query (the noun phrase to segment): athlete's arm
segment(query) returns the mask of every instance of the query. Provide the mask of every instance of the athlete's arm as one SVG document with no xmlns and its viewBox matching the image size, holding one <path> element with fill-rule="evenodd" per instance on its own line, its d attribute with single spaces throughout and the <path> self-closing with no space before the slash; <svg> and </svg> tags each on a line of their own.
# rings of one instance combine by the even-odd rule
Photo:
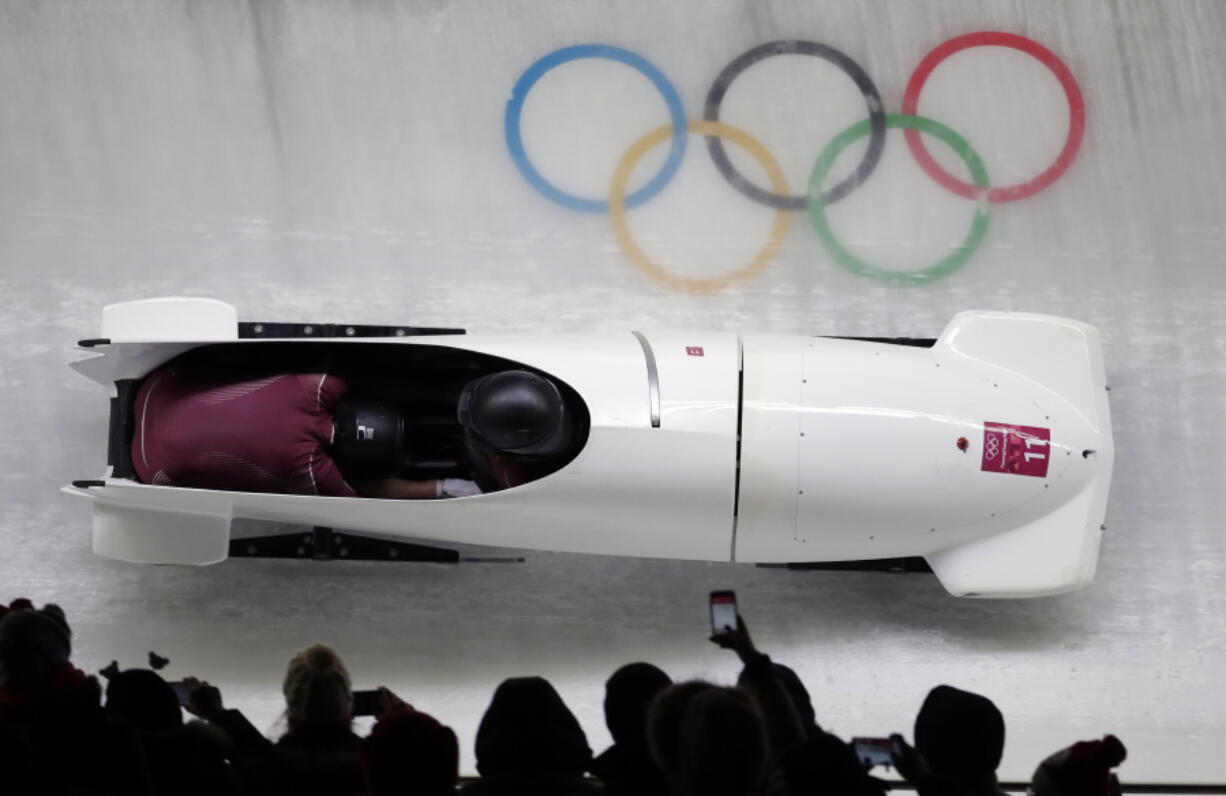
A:
<svg viewBox="0 0 1226 796">
<path fill-rule="evenodd" d="M 386 499 L 434 499 L 437 495 L 437 480 L 418 481 L 392 477 L 379 481 L 353 484 L 354 489 L 363 497 Z"/>
<path fill-rule="evenodd" d="M 452 478 L 416 481 L 393 477 L 379 481 L 353 485 L 355 489 L 362 497 L 389 499 L 419 499 L 465 497 L 481 494 L 481 490 L 473 481 Z"/>
</svg>

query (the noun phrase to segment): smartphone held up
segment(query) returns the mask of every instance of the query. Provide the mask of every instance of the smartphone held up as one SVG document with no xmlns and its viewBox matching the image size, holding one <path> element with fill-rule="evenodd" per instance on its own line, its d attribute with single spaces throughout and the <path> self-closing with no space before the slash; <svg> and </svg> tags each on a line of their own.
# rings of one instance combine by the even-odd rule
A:
<svg viewBox="0 0 1226 796">
<path fill-rule="evenodd" d="M 894 749 L 894 742 L 889 738 L 865 737 L 856 737 L 852 739 L 852 744 L 856 758 L 865 768 L 872 768 L 878 766 L 890 767 L 894 764 L 892 756 Z"/>
<path fill-rule="evenodd" d="M 737 607 L 735 592 L 728 590 L 721 591 L 711 591 L 709 600 L 712 636 L 717 636 L 738 630 Z"/>
<path fill-rule="evenodd" d="M 191 693 L 191 689 L 187 682 L 179 680 L 177 681 L 168 681 L 168 684 L 174 692 L 181 708 L 190 706 Z"/>
</svg>

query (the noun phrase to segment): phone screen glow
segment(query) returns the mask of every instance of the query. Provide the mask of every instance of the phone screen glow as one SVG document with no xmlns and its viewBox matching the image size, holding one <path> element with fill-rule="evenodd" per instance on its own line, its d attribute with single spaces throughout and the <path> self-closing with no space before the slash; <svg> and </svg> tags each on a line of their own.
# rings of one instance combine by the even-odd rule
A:
<svg viewBox="0 0 1226 796">
<path fill-rule="evenodd" d="M 860 762 L 870 767 L 881 766 L 888 767 L 892 765 L 892 744 L 888 738 L 875 738 L 857 737 L 852 740 L 855 755 Z"/>
<path fill-rule="evenodd" d="M 736 604 L 732 598 L 712 598 L 711 605 L 711 613 L 712 631 L 717 634 L 736 629 L 737 624 L 736 611 Z"/>
</svg>

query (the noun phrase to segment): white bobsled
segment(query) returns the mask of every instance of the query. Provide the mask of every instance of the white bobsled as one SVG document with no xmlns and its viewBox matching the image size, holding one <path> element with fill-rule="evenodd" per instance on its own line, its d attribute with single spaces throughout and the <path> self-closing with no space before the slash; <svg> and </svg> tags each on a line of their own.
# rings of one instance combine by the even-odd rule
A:
<svg viewBox="0 0 1226 796">
<path fill-rule="evenodd" d="M 72 367 L 113 390 L 111 460 L 104 478 L 65 490 L 93 499 L 93 549 L 103 556 L 145 563 L 209 564 L 226 558 L 233 517 L 321 525 L 415 540 L 613 555 L 766 563 L 825 562 L 922 556 L 952 595 L 1023 598 L 1064 592 L 1089 584 L 1095 572 L 1113 464 L 1112 432 L 1099 334 L 1088 324 L 1044 315 L 977 311 L 958 313 L 936 340 L 853 339 L 770 334 L 686 333 L 475 335 L 390 327 L 373 333 L 367 327 L 239 324 L 234 308 L 216 300 L 179 298 L 129 302 L 104 308 L 102 338 L 82 342 L 93 354 Z M 477 496 L 442 500 L 390 500 L 207 490 L 143 484 L 116 467 L 130 443 L 115 426 L 124 390 L 164 363 L 189 350 L 218 345 L 232 352 L 276 352 L 323 345 L 427 357 L 420 362 L 462 363 L 467 372 L 511 363 L 561 384 L 586 421 L 564 465 L 535 480 Z"/>
</svg>

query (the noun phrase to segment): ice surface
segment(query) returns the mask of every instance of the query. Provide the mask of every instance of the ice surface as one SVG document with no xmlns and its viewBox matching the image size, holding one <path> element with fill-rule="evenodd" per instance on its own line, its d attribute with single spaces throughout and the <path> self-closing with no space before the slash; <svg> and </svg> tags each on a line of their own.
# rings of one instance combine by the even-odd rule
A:
<svg viewBox="0 0 1226 796">
<path fill-rule="evenodd" d="M 361 687 L 384 683 L 457 728 L 469 772 L 474 727 L 501 677 L 540 672 L 556 682 L 599 750 L 607 740 L 600 712 L 603 680 L 621 662 L 652 659 L 676 677 L 734 678 L 733 660 L 704 641 L 706 591 L 734 587 L 762 647 L 801 672 L 827 725 L 845 735 L 907 730 L 928 687 L 943 681 L 991 695 L 1009 721 L 1004 777 L 1025 779 L 1042 755 L 1073 740 L 1115 731 L 1130 748 L 1126 780 L 1226 781 L 1218 749 L 1226 731 L 1226 536 L 1222 536 L 1226 371 L 1226 148 L 1226 5 L 1216 2 L 954 0 L 510 2 L 130 2 L 9 3 L 0 35 L 0 275 L 4 413 L 0 593 L 63 602 L 76 631 L 76 658 L 86 668 L 139 663 L 149 648 L 173 658 L 172 675 L 194 672 L 223 685 L 228 699 L 271 726 L 286 658 L 317 638 L 337 646 Z M 1096 323 L 1104 333 L 1119 455 L 1098 579 L 1087 591 L 1023 603 L 955 601 L 928 577 L 791 572 L 734 566 L 531 554 L 527 563 L 442 566 L 237 561 L 202 570 L 125 566 L 89 554 L 87 510 L 55 491 L 71 478 L 97 476 L 104 463 L 106 395 L 67 369 L 72 340 L 96 335 L 102 304 L 148 295 L 210 295 L 236 304 L 245 319 L 465 325 L 473 331 L 698 328 L 862 335 L 931 335 L 966 307 L 1056 313 Z M 774 39 L 818 40 L 856 59 L 877 86 L 885 113 L 899 113 L 909 75 L 928 51 L 952 37 L 985 29 L 1027 35 L 1067 63 L 1085 98 L 1086 137 L 1068 172 L 1034 197 L 993 205 L 984 243 L 958 271 L 922 287 L 891 287 L 841 268 L 800 211 L 769 270 L 711 295 L 685 294 L 651 281 L 620 250 L 606 215 L 568 210 L 534 191 L 516 169 L 504 139 L 504 109 L 520 73 L 557 48 L 594 42 L 628 49 L 654 63 L 675 87 L 687 119 L 699 119 L 711 80 L 739 53 Z M 1018 51 L 994 47 L 959 52 L 932 73 L 918 107 L 971 141 L 995 186 L 1026 180 L 1057 155 L 1070 110 L 1054 74 Z M 623 64 L 574 61 L 547 73 L 525 103 L 522 126 L 527 152 L 561 188 L 603 201 L 617 161 L 638 136 L 669 121 L 666 104 L 651 83 Z M 854 84 L 828 62 L 790 54 L 755 64 L 730 84 L 720 118 L 756 136 L 784 167 L 792 193 L 804 193 L 810 165 L 835 134 L 868 114 Z M 690 136 L 676 178 L 658 197 L 627 213 L 632 230 L 648 254 L 690 276 L 735 270 L 760 246 L 773 213 L 731 189 L 714 169 L 701 136 Z M 965 235 L 975 204 L 936 186 L 892 130 L 879 168 L 828 217 L 854 254 L 892 270 L 923 266 L 949 253 Z M 666 161 L 668 143 L 649 153 L 629 183 L 632 192 Z M 849 175 L 866 143 L 861 139 L 835 163 L 832 182 Z M 736 144 L 727 145 L 731 161 L 758 185 L 765 179 Z M 930 141 L 936 160 L 962 177 L 960 161 Z"/>
</svg>

